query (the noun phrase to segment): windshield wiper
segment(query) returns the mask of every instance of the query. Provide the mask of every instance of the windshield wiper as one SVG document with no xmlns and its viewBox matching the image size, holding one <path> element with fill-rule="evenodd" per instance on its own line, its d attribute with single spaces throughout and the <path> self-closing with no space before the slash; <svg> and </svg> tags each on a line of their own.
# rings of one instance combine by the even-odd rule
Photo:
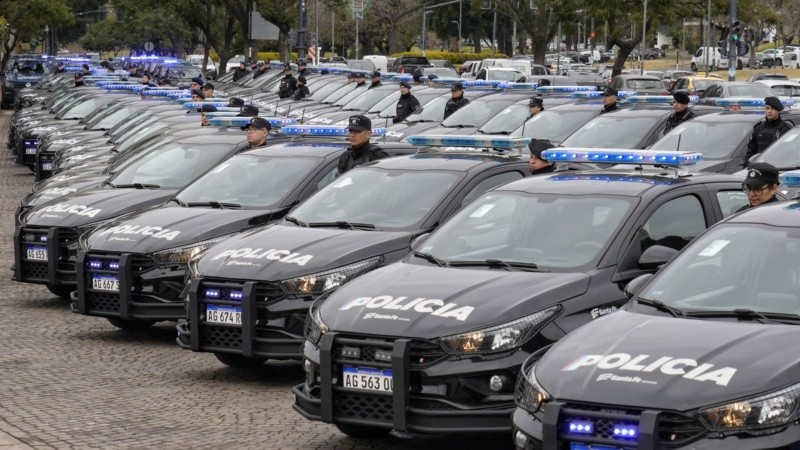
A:
<svg viewBox="0 0 800 450">
<path fill-rule="evenodd" d="M 375 229 L 375 224 L 349 222 L 345 221 L 336 221 L 334 222 L 316 222 L 307 224 L 308 227 L 333 227 L 353 229 Z"/>
<path fill-rule="evenodd" d="M 136 183 L 117 185 L 115 185 L 109 182 L 109 185 L 115 188 L 125 188 L 148 189 L 158 189 L 162 186 L 154 184 Z"/>
<path fill-rule="evenodd" d="M 230 208 L 241 208 L 241 205 L 236 203 L 221 202 L 215 201 L 210 201 L 208 202 L 190 202 L 186 204 L 187 207 L 208 206 L 215 208 L 223 209 Z"/>
<path fill-rule="evenodd" d="M 681 310 L 677 308 L 668 305 L 658 300 L 649 299 L 640 297 L 637 297 L 636 300 L 639 303 L 650 306 L 655 307 L 656 309 L 670 313 L 674 317 L 686 317 L 685 313 Z"/>
<path fill-rule="evenodd" d="M 490 258 L 490 259 L 481 260 L 459 261 L 450 261 L 450 266 L 457 267 L 457 266 L 464 267 L 472 266 L 479 267 L 502 268 L 506 270 L 516 269 L 530 271 L 544 272 L 545 270 L 539 268 L 537 264 L 529 262 L 511 261 Z"/>
<path fill-rule="evenodd" d="M 424 259 L 437 265 L 441 267 L 445 267 L 449 266 L 449 263 L 432 255 L 428 253 L 416 251 L 412 251 L 413 255 Z"/>
<path fill-rule="evenodd" d="M 784 166 L 778 167 L 778 170 L 781 171 L 798 170 L 800 169 L 800 165 L 797 165 L 793 166 Z"/>
<path fill-rule="evenodd" d="M 800 324 L 800 315 L 787 313 L 769 312 L 761 312 L 745 308 L 739 308 L 731 310 L 715 311 L 711 310 L 703 311 L 693 311 L 686 314 L 687 316 L 703 318 L 718 317 L 735 317 L 741 319 L 757 319 L 766 322 L 796 325 Z"/>
<path fill-rule="evenodd" d="M 187 204 L 180 200 L 176 197 L 177 198 L 173 198 L 169 200 L 178 204 L 183 207 L 186 207 L 187 205 Z"/>
<path fill-rule="evenodd" d="M 308 225 L 304 222 L 303 222 L 296 218 L 292 216 L 287 216 L 286 215 L 285 220 L 295 224 L 302 227 L 307 227 Z"/>
</svg>

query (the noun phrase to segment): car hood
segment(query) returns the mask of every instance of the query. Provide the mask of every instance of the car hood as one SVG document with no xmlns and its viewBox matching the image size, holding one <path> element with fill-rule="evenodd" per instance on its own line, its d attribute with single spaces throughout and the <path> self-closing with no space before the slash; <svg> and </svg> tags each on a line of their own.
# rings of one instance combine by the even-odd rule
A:
<svg viewBox="0 0 800 450">
<path fill-rule="evenodd" d="M 437 127 L 439 123 L 433 122 L 421 122 L 417 123 L 404 123 L 396 124 L 389 128 L 386 133 L 384 139 L 388 141 L 395 142 L 403 141 L 406 138 L 411 135 L 420 134 L 431 128 Z"/>
<path fill-rule="evenodd" d="M 465 332 L 512 321 L 586 292 L 590 278 L 586 273 L 555 273 L 512 271 L 478 268 L 467 269 L 438 267 L 400 262 L 374 271 L 343 286 L 322 304 L 320 314 L 323 321 L 332 330 L 340 332 L 430 339 Z"/>
<path fill-rule="evenodd" d="M 263 210 L 246 210 L 195 208 L 176 207 L 163 207 L 135 212 L 125 217 L 125 221 L 115 221 L 95 229 L 87 240 L 91 250 L 118 252 L 150 253 L 161 250 L 193 243 L 237 232 L 265 222 L 272 214 Z"/>
<path fill-rule="evenodd" d="M 761 393 L 797 382 L 800 377 L 800 367 L 796 353 L 796 344 L 800 336 L 800 329 L 795 325 L 765 324 L 746 322 L 684 319 L 640 314 L 622 310 L 587 324 L 562 339 L 537 363 L 536 379 L 552 397 L 558 400 L 606 404 L 612 399 L 615 405 L 631 407 L 686 411 Z"/>
<path fill-rule="evenodd" d="M 458 134 L 471 135 L 477 133 L 478 127 L 468 127 L 464 126 L 460 127 L 446 127 L 439 125 L 436 126 L 428 129 L 424 130 L 424 134 L 429 135 L 435 135 L 442 134 L 446 135 L 451 134 Z M 406 139 L 409 134 L 406 134 Z"/>
<path fill-rule="evenodd" d="M 216 245 L 198 261 L 197 268 L 203 275 L 212 277 L 274 281 L 310 274 L 364 260 L 376 256 L 400 251 L 409 247 L 413 234 L 409 232 L 396 232 L 349 230 L 325 228 L 305 228 L 283 225 L 276 225 L 234 236 Z"/>
<path fill-rule="evenodd" d="M 76 192 L 100 187 L 103 181 L 107 179 L 109 175 L 97 175 L 97 176 L 81 178 L 80 180 L 71 180 L 58 183 L 54 183 L 49 187 L 40 190 L 30 194 L 23 199 L 23 205 L 31 207 L 37 206 L 51 201 L 62 196 L 71 194 Z"/>
<path fill-rule="evenodd" d="M 176 190 L 172 189 L 148 189 L 101 188 L 72 193 L 35 207 L 25 216 L 26 225 L 73 227 L 79 226 L 116 217 L 122 214 L 137 210 L 164 202 L 175 194 Z"/>
</svg>

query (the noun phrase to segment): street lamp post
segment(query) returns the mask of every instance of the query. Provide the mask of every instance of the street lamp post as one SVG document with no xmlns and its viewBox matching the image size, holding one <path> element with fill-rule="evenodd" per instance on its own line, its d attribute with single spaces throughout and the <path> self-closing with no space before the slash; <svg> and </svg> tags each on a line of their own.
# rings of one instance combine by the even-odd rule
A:
<svg viewBox="0 0 800 450">
<path fill-rule="evenodd" d="M 457 51 L 460 52 L 461 50 L 461 23 L 457 21 L 454 20 L 450 22 L 453 23 L 455 23 L 457 25 L 458 29 L 458 46 Z"/>
<path fill-rule="evenodd" d="M 423 8 L 423 17 L 422 38 L 422 56 L 426 56 L 427 36 L 427 23 L 426 21 L 427 15 L 433 11 Z"/>
</svg>

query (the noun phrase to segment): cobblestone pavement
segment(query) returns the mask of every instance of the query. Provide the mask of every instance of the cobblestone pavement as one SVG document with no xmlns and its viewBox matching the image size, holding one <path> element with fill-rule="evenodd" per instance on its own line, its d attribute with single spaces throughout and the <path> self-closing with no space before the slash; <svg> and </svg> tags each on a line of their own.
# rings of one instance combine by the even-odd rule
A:
<svg viewBox="0 0 800 450">
<path fill-rule="evenodd" d="M 141 448 L 176 449 L 256 448 L 265 449 L 362 449 L 511 448 L 510 434 L 487 436 L 447 436 L 393 435 L 377 440 L 357 440 L 344 435 L 331 425 L 307 421 L 292 410 L 291 386 L 302 381 L 303 373 L 298 362 L 269 363 L 259 370 L 228 369 L 211 355 L 181 350 L 175 344 L 174 324 L 162 323 L 145 332 L 119 331 L 104 319 L 71 314 L 66 301 L 54 297 L 42 286 L 12 282 L 9 269 L 13 259 L 14 210 L 34 180 L 26 167 L 15 166 L 6 151 L 0 159 L 0 312 L 0 449 Z M 0 142 L 6 142 L 10 112 L 0 111 Z"/>
</svg>

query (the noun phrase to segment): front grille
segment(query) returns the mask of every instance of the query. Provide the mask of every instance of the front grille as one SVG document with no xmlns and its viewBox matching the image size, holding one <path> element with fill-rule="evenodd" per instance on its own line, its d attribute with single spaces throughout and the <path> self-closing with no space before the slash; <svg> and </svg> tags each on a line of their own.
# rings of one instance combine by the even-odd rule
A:
<svg viewBox="0 0 800 450">
<path fill-rule="evenodd" d="M 89 291 L 86 294 L 87 309 L 94 311 L 111 312 L 118 312 L 120 308 L 119 296 L 115 294 L 94 292 Z"/>
<path fill-rule="evenodd" d="M 419 340 L 413 340 L 410 345 L 409 356 L 410 368 L 412 369 L 425 367 L 448 356 L 438 344 L 432 342 Z M 362 337 L 342 335 L 340 338 L 361 340 L 363 344 L 358 346 L 360 350 L 360 354 L 358 359 L 353 361 L 364 362 L 388 362 L 376 360 L 375 356 L 378 346 L 370 345 L 370 342 L 383 343 L 390 343 L 394 340 L 390 338 L 382 339 L 365 339 Z M 333 350 L 332 357 L 335 360 L 341 358 L 341 345 L 337 345 Z"/>
<path fill-rule="evenodd" d="M 419 409 L 437 411 L 448 411 L 459 410 L 453 406 L 446 403 L 441 402 L 433 400 L 417 399 L 413 398 L 410 400 L 412 407 Z"/>
<path fill-rule="evenodd" d="M 659 431 L 659 441 L 664 443 L 664 448 L 672 448 L 682 446 L 701 438 L 708 431 L 696 417 L 686 415 L 677 413 L 665 412 L 659 415 L 658 429 Z"/>
<path fill-rule="evenodd" d="M 49 253 L 53 246 L 48 241 L 48 235 L 52 228 L 46 227 L 24 227 L 20 230 L 18 251 L 22 252 L 21 265 L 22 279 L 26 281 L 50 281 L 48 263 L 54 261 L 56 268 L 56 282 L 63 281 L 74 282 L 76 251 L 75 244 L 79 238 L 77 230 L 70 228 L 55 228 L 55 234 L 57 238 L 54 254 Z M 47 261 L 31 260 L 27 259 L 27 250 L 29 246 L 48 249 Z"/>
<path fill-rule="evenodd" d="M 200 336 L 201 336 L 201 345 L 207 347 L 233 349 L 242 349 L 242 333 L 240 328 L 213 326 L 203 326 Z"/>
<path fill-rule="evenodd" d="M 38 279 L 47 280 L 49 276 L 48 273 L 48 267 L 46 262 L 24 262 L 22 269 L 22 277 L 27 280 L 34 279 Z"/>
<path fill-rule="evenodd" d="M 393 405 L 391 396 L 382 396 L 356 393 L 342 392 L 338 392 L 334 399 L 333 406 L 335 416 L 343 418 L 364 419 L 392 424 L 393 420 Z"/>
</svg>

